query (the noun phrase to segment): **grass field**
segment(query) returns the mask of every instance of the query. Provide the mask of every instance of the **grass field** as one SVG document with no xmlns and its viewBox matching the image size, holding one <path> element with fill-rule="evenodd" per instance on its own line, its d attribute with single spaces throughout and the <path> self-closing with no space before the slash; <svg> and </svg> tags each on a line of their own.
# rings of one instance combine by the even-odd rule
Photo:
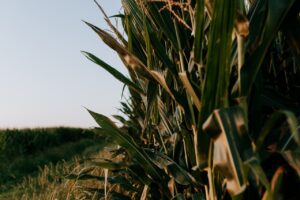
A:
<svg viewBox="0 0 300 200">
<path fill-rule="evenodd" d="M 114 175 L 111 171 L 107 175 L 110 177 L 107 186 L 107 191 L 100 189 L 105 187 L 105 179 L 100 178 L 105 176 L 105 169 L 90 167 L 89 162 L 82 162 L 83 159 L 76 157 L 68 161 L 61 161 L 56 163 L 55 165 L 51 163 L 39 169 L 35 176 L 28 176 L 21 181 L 13 186 L 10 190 L 0 193 L 0 200 L 14 199 L 31 200 L 38 200 L 61 199 L 65 200 L 78 199 L 102 199 L 106 195 L 112 199 L 128 199 L 121 195 L 117 195 L 115 191 L 122 192 L 123 195 L 129 193 L 116 187 L 116 185 L 110 182 L 118 183 L 121 180 L 114 179 Z M 94 157 L 112 157 L 108 150 L 90 154 Z M 83 177 L 80 178 L 80 174 L 87 171 L 90 173 L 90 177 L 97 177 L 99 179 L 87 180 Z M 123 185 L 127 183 L 122 182 Z"/>
<path fill-rule="evenodd" d="M 36 177 L 40 176 L 39 172 L 43 172 L 43 167 L 55 166 L 60 163 L 64 163 L 70 161 L 76 156 L 85 156 L 98 151 L 102 148 L 101 141 L 102 143 L 102 138 L 96 136 L 91 130 L 76 128 L 46 128 L 44 129 L 0 130 L 0 172 L 1 170 L 0 179 L 0 193 L 4 193 L 25 181 L 23 180 L 29 176 Z"/>
</svg>

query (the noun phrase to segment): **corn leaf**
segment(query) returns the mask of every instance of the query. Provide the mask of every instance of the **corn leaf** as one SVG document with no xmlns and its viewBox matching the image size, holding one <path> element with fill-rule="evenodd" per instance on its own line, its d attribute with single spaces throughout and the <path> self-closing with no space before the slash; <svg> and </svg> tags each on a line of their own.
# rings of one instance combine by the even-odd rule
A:
<svg viewBox="0 0 300 200">
<path fill-rule="evenodd" d="M 198 123 L 198 127 L 202 127 L 202 125 L 207 118 L 213 111 L 215 109 L 228 106 L 228 92 L 230 72 L 230 57 L 232 38 L 231 40 L 234 24 L 234 18 L 236 11 L 237 2 L 234 0 L 227 1 L 215 1 L 213 14 L 209 36 L 209 41 L 208 48 L 206 72 L 203 89 L 202 98 L 201 100 L 202 104 L 199 121 Z M 209 140 L 207 135 L 203 133 L 201 129 L 199 129 L 198 138 L 199 150 L 199 162 L 204 163 L 207 161 L 208 149 Z"/>
<path fill-rule="evenodd" d="M 252 155 L 251 146 L 251 142 L 248 137 L 246 127 L 243 110 L 238 107 L 232 107 L 225 109 L 215 110 L 214 112 L 208 119 L 203 126 L 204 131 L 212 138 L 214 143 L 213 148 L 213 167 L 223 172 L 226 177 L 227 188 L 231 194 L 236 195 L 240 193 L 245 190 L 246 186 L 245 173 L 243 170 L 243 165 L 242 161 L 251 157 Z"/>
<path fill-rule="evenodd" d="M 259 161 L 254 157 L 253 157 L 249 159 L 245 162 L 245 165 L 249 167 L 252 172 L 261 183 L 265 186 L 267 194 L 266 192 L 266 195 L 267 199 L 271 200 L 272 199 L 272 195 L 271 186 L 269 182 L 265 173 L 260 165 Z"/>
<path fill-rule="evenodd" d="M 204 33 L 204 22 L 205 18 L 204 5 L 204 1 L 200 0 L 197 0 L 196 2 L 195 15 L 195 30 L 194 48 L 193 52 L 194 54 L 194 58 L 195 62 L 199 63 L 202 62 L 202 52 Z"/>
<path fill-rule="evenodd" d="M 89 111 L 89 112 L 100 126 L 100 127 L 106 131 L 107 131 L 107 134 L 111 136 L 119 145 L 124 147 L 132 157 L 136 159 L 146 170 L 154 180 L 158 181 L 162 179 L 161 175 L 154 167 L 151 163 L 150 159 L 149 158 L 142 149 L 141 150 L 131 137 L 123 132 L 108 118 L 100 114 L 94 113 L 96 112 Z"/>
<path fill-rule="evenodd" d="M 250 55 L 246 58 L 245 63 L 241 71 L 241 96 L 248 96 L 251 90 L 252 86 L 261 67 L 266 54 L 268 49 L 278 30 L 285 17 L 293 4 L 294 4 L 295 0 L 289 0 L 285 1 L 277 0 L 264 0 L 262 1 L 257 1 L 257 4 L 265 4 L 266 8 L 266 11 L 261 11 L 262 6 L 257 6 L 258 8 L 254 11 L 253 15 L 250 20 L 250 39 L 252 34 L 261 37 L 258 39 L 253 36 L 254 40 L 258 41 L 255 46 L 253 40 L 248 40 L 248 44 L 254 46 L 252 51 Z M 265 13 L 263 18 L 261 18 L 261 12 Z M 260 32 L 256 33 L 257 30 L 260 30 Z M 265 22 L 262 25 L 261 22 Z"/>
<path fill-rule="evenodd" d="M 273 113 L 269 119 L 265 124 L 256 142 L 256 151 L 260 151 L 263 149 L 261 149 L 267 135 L 270 134 L 276 124 L 282 115 L 286 117 L 291 132 L 290 136 L 287 141 L 284 142 L 281 146 L 282 146 L 280 150 L 280 151 L 284 151 L 287 146 L 292 138 L 300 145 L 300 136 L 298 130 L 298 124 L 297 120 L 295 116 L 292 112 L 288 111 L 279 111 L 274 113 Z"/>
<path fill-rule="evenodd" d="M 143 90 L 134 83 L 129 79 L 126 77 L 121 73 L 114 68 L 109 65 L 94 55 L 90 53 L 86 52 L 82 52 L 88 59 L 100 66 L 112 75 L 117 79 L 132 89 L 141 94 L 144 94 Z"/>
<path fill-rule="evenodd" d="M 197 182 L 195 178 L 180 166 L 170 158 L 166 155 L 157 151 L 152 150 L 148 149 L 145 149 L 146 153 L 148 154 L 152 161 L 155 165 L 162 169 L 166 168 L 168 171 L 178 184 L 184 185 L 197 184 Z"/>
</svg>

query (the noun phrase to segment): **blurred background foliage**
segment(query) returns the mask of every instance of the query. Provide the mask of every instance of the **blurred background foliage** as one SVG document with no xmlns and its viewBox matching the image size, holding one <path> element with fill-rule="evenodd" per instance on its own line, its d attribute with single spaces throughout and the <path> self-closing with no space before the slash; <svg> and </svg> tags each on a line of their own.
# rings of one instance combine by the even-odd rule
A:
<svg viewBox="0 0 300 200">
<path fill-rule="evenodd" d="M 28 129 L 14 129 L 0 130 L 0 178 L 0 193 L 7 192 L 29 176 L 36 177 L 40 169 L 42 169 L 47 165 L 51 164 L 55 165 L 63 160 L 67 162 L 71 160 L 76 156 L 84 157 L 103 149 L 104 145 L 104 140 L 95 135 L 91 130 L 87 129 L 59 127 L 61 128 L 50 128 Z"/>
</svg>

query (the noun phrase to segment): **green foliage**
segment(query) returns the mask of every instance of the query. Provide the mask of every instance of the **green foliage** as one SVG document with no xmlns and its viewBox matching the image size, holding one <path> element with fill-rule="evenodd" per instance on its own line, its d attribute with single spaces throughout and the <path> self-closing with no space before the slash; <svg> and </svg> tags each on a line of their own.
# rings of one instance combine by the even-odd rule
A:
<svg viewBox="0 0 300 200">
<path fill-rule="evenodd" d="M 1 144 L 0 157 L 1 161 L 0 166 L 0 185 L 1 183 L 0 191 L 6 190 L 27 176 L 36 174 L 39 168 L 50 163 L 56 163 L 62 160 L 69 160 L 75 156 L 80 154 L 82 155 L 97 151 L 103 148 L 103 138 L 96 137 L 92 131 L 87 129 L 86 130 L 78 128 L 47 128 L 45 129 L 1 130 L 0 132 Z M 95 148 L 92 150 L 89 148 Z"/>
<path fill-rule="evenodd" d="M 93 55 L 85 53 L 90 59 L 128 86 L 130 99 L 122 104 L 121 110 L 128 118 L 115 117 L 122 123 L 122 127 L 117 127 L 108 117 L 89 111 L 99 125 L 96 131 L 99 135 L 106 136 L 108 144 L 113 143 L 121 146 L 114 150 L 115 155 L 123 156 L 122 162 L 115 163 L 120 167 L 111 170 L 122 175 L 137 190 L 132 192 L 132 199 L 287 199 L 300 198 L 299 192 L 285 192 L 286 188 L 300 187 L 299 168 L 299 130 L 298 121 L 300 114 L 299 78 L 300 73 L 299 56 L 299 16 L 300 9 L 299 1 L 273 1 L 269 0 L 251 1 L 246 0 L 210 1 L 193 0 L 189 1 L 170 1 L 122 0 L 124 12 L 121 16 L 124 29 L 127 35 L 127 41 L 120 37 L 113 28 L 118 40 L 111 34 L 93 25 L 88 24 L 108 46 L 117 52 L 129 73 L 129 78 L 124 76 Z M 294 24 L 294 29 L 286 24 L 290 21 Z"/>
<path fill-rule="evenodd" d="M 63 143 L 77 141 L 81 139 L 88 138 L 93 138 L 93 133 L 89 130 L 85 130 L 78 128 L 47 128 L 43 129 L 26 129 L 18 130 L 16 129 L 0 130 L 0 139 L 1 143 L 0 146 L 1 148 L 0 155 L 6 156 L 7 159 L 14 158 L 20 156 L 31 155 L 37 152 L 46 150 L 49 148 L 57 146 Z"/>
</svg>

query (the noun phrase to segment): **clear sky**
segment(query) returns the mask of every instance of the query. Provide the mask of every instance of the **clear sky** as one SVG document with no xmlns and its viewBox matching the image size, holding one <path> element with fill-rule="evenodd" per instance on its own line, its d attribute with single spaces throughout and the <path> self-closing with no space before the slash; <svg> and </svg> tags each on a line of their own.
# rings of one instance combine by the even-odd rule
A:
<svg viewBox="0 0 300 200">
<path fill-rule="evenodd" d="M 0 13 L 0 128 L 62 126 L 90 127 L 96 124 L 83 107 L 86 107 L 100 113 L 110 115 L 118 113 L 119 104 L 123 85 L 102 69 L 88 60 L 81 54 L 80 50 L 88 51 L 95 54 L 122 72 L 127 73 L 116 54 L 102 43 L 98 36 L 80 20 L 85 20 L 103 28 L 107 28 L 102 15 L 92 0 L 1 0 Z M 121 0 L 101 0 L 100 3 L 109 15 L 118 14 L 121 10 Z"/>
</svg>

